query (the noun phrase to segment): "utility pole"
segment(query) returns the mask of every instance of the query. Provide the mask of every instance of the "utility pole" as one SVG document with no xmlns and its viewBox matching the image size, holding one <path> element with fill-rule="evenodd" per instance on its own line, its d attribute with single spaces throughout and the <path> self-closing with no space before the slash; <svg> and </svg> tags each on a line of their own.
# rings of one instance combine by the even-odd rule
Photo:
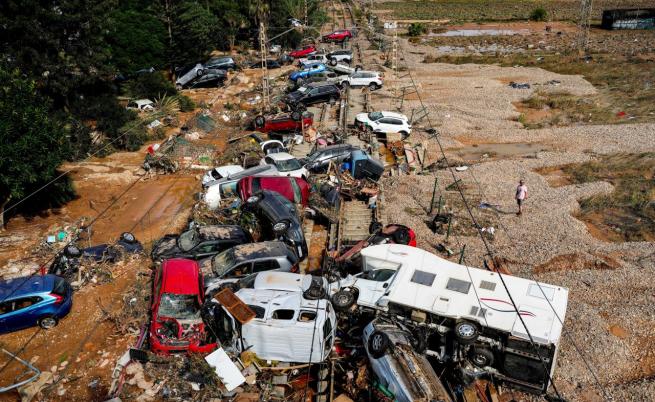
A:
<svg viewBox="0 0 655 402">
<path fill-rule="evenodd" d="M 262 92 L 264 107 L 264 109 L 268 109 L 270 102 L 270 98 L 269 79 L 267 65 L 267 46 L 265 26 L 263 22 L 260 22 L 260 36 L 259 34 L 260 42 L 261 65 L 262 69 Z"/>
<path fill-rule="evenodd" d="M 304 0 L 304 27 L 307 27 L 308 25 L 308 0 Z"/>
<path fill-rule="evenodd" d="M 580 55 L 584 55 L 587 49 L 589 36 L 590 22 L 592 11 L 592 6 L 593 0 L 580 0 L 580 11 L 578 23 L 577 42 L 577 48 Z"/>
</svg>

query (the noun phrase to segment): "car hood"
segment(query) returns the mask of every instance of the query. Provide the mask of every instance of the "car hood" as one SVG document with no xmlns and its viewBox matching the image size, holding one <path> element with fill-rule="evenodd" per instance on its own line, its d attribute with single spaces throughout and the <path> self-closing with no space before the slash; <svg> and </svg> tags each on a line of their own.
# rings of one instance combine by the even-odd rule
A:
<svg viewBox="0 0 655 402">
<path fill-rule="evenodd" d="M 366 123 L 370 122 L 369 118 L 368 117 L 368 113 L 360 113 L 356 115 L 356 120 L 361 122 Z"/>
</svg>

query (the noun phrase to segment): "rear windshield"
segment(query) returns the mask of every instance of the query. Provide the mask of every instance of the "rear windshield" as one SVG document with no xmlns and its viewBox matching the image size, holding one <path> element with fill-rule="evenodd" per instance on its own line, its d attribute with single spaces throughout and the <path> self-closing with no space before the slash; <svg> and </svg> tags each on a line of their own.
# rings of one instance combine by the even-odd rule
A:
<svg viewBox="0 0 655 402">
<path fill-rule="evenodd" d="M 66 284 L 64 279 L 60 277 L 56 277 L 54 280 L 54 284 L 53 288 L 52 293 L 62 296 L 66 295 Z"/>
<path fill-rule="evenodd" d="M 194 248 L 199 242 L 198 235 L 195 230 L 191 229 L 181 234 L 178 239 L 178 247 L 183 251 L 188 251 Z"/>
<path fill-rule="evenodd" d="M 231 269 L 234 265 L 236 260 L 235 261 L 234 249 L 229 249 L 213 257 L 212 268 L 213 272 L 219 276 L 223 275 Z"/>
<path fill-rule="evenodd" d="M 158 314 L 163 317 L 169 317 L 177 319 L 194 319 L 200 317 L 200 310 L 197 301 L 197 297 L 193 295 L 184 295 L 165 293 L 162 296 Z"/>
</svg>

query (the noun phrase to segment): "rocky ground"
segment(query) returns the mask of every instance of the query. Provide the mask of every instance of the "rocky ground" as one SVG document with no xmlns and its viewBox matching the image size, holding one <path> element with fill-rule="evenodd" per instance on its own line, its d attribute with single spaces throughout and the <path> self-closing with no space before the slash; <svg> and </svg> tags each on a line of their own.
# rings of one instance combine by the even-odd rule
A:
<svg viewBox="0 0 655 402">
<path fill-rule="evenodd" d="M 655 124 L 570 126 L 526 131 L 517 120 L 520 113 L 513 104 L 531 96 L 534 91 L 566 91 L 578 95 L 594 94 L 596 89 L 582 77 L 561 75 L 537 68 L 478 65 L 425 64 L 424 59 L 441 54 L 437 47 L 411 44 L 401 39 L 405 63 L 415 80 L 424 103 L 430 111 L 431 125 L 438 129 L 440 140 L 453 164 L 469 166 L 464 172 L 443 170 L 421 176 L 395 176 L 384 180 L 385 198 L 382 211 L 387 220 L 406 223 L 417 230 L 420 247 L 433 251 L 446 237 L 434 233 L 425 225 L 435 177 L 439 179 L 439 192 L 446 201 L 445 209 L 454 213 L 456 223 L 447 246 L 456 253 L 466 244 L 465 258 L 468 265 L 479 267 L 487 252 L 475 231 L 465 229 L 472 222 L 456 189 L 444 189 L 458 178 L 475 217 L 482 227 L 495 227 L 495 235 L 487 237 L 493 250 L 514 274 L 566 287 L 571 293 L 555 381 L 561 393 L 571 401 L 596 401 L 601 399 L 600 391 L 575 347 L 580 349 L 609 395 L 620 401 L 649 401 L 655 399 L 655 355 L 652 351 L 654 320 L 652 308 L 655 292 L 654 280 L 655 244 L 648 242 L 613 243 L 602 241 L 594 227 L 575 218 L 580 199 L 612 191 L 613 186 L 605 181 L 576 185 L 551 186 L 548 179 L 535 171 L 540 168 L 588 161 L 597 154 L 655 152 Z M 471 160 L 462 160 L 460 150 L 470 151 L 489 143 L 539 146 L 536 151 L 523 154 L 503 151 Z M 514 190 L 519 179 L 524 179 L 530 191 L 524 215 L 517 217 Z M 437 142 L 424 133 L 411 134 L 414 142 L 426 144 L 428 151 L 440 156 Z M 397 102 L 394 91 L 387 85 L 386 97 L 379 98 L 375 108 L 393 109 Z M 408 114 L 421 105 L 416 94 L 405 100 L 404 112 Z M 398 86 L 409 85 L 409 77 L 396 80 L 392 71 L 387 70 L 388 81 Z M 514 89 L 507 85 L 510 81 L 531 83 L 531 89 Z M 495 205 L 500 212 L 479 208 L 480 201 Z M 430 126 L 424 120 L 419 126 Z"/>
</svg>

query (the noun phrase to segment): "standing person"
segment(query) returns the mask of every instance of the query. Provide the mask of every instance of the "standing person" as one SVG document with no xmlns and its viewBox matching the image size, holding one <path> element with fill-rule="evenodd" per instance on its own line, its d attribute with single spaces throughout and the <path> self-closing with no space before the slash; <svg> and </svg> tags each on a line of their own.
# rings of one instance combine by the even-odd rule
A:
<svg viewBox="0 0 655 402">
<path fill-rule="evenodd" d="M 516 189 L 516 192 L 515 196 L 518 206 L 518 210 L 517 215 L 521 215 L 522 213 L 522 205 L 525 199 L 527 199 L 528 195 L 528 190 L 526 185 L 525 185 L 523 180 L 520 180 L 518 185 Z"/>
</svg>

